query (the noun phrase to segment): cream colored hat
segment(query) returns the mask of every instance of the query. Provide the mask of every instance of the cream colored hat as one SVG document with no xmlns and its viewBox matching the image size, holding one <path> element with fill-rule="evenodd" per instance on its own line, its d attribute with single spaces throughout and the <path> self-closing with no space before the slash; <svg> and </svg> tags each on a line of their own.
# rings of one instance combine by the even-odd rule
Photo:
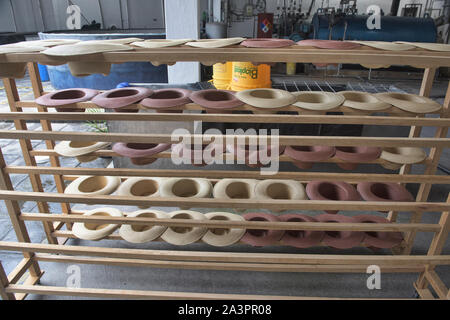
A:
<svg viewBox="0 0 450 320">
<path fill-rule="evenodd" d="M 93 41 L 84 41 L 76 44 L 57 46 L 46 50 L 42 52 L 43 54 L 54 57 L 74 57 L 114 51 L 122 51 L 133 50 L 132 47 L 125 45 L 113 43 Z M 108 75 L 111 67 L 111 63 L 107 62 L 72 61 L 67 63 L 73 76 L 80 77 L 98 73 Z"/>
<path fill-rule="evenodd" d="M 92 161 L 98 158 L 97 156 L 88 155 L 93 152 L 109 146 L 111 144 L 108 142 L 97 142 L 75 141 L 63 141 L 55 146 L 54 151 L 62 156 L 69 157 L 76 157 L 81 162 L 87 162 Z"/>
<path fill-rule="evenodd" d="M 412 46 L 428 50 L 433 51 L 449 52 L 450 50 L 450 45 L 441 43 L 432 43 L 414 42 L 410 42 L 398 41 L 394 43 L 413 45 Z"/>
<path fill-rule="evenodd" d="M 201 239 L 205 234 L 209 230 L 205 227 L 168 227 L 166 231 L 160 237 L 165 241 L 171 244 L 178 245 L 185 245 L 193 243 Z M 207 220 L 204 214 L 198 212 L 186 210 L 181 210 L 169 213 L 169 217 L 172 219 L 179 219 L 202 220 Z"/>
<path fill-rule="evenodd" d="M 8 63 L 2 62 L 0 65 L 0 78 L 23 78 L 26 72 L 26 63 Z M 12 53 L 39 52 L 45 50 L 45 47 L 39 46 L 21 46 L 14 44 L 10 44 L 6 45 L 0 45 L 0 56 L 5 54 Z"/>
<path fill-rule="evenodd" d="M 212 184 L 208 179 L 198 178 L 168 178 L 162 181 L 160 191 L 161 197 L 178 197 L 201 198 L 205 198 L 210 197 L 212 189 Z"/>
<path fill-rule="evenodd" d="M 92 44 L 123 44 L 121 45 L 129 44 L 133 42 L 136 42 L 143 41 L 143 39 L 134 37 L 129 37 L 127 38 L 108 39 L 100 40 L 90 40 L 84 41 L 81 43 Z"/>
<path fill-rule="evenodd" d="M 315 91 L 301 91 L 297 92 L 291 92 L 297 98 L 297 102 L 292 105 L 299 107 L 303 109 L 312 110 L 330 110 L 335 108 L 339 106 L 343 103 L 345 99 L 343 96 L 335 94 L 329 92 Z"/>
<path fill-rule="evenodd" d="M 136 42 L 131 43 L 131 45 L 136 46 L 143 48 L 158 48 L 176 46 L 184 44 L 188 42 L 192 41 L 192 39 L 150 39 L 148 40 L 147 40 Z"/>
<path fill-rule="evenodd" d="M 64 192 L 66 194 L 94 195 L 108 195 L 112 193 L 116 190 L 119 185 L 121 180 L 119 177 L 107 176 L 81 176 L 70 183 L 66 188 Z"/>
<path fill-rule="evenodd" d="M 194 47 L 205 48 L 218 48 L 238 44 L 245 40 L 245 38 L 237 37 L 233 38 L 211 39 L 202 39 L 189 42 L 186 43 L 186 45 Z"/>
<path fill-rule="evenodd" d="M 380 158 L 386 161 L 386 163 L 383 163 L 382 166 L 388 169 L 395 170 L 400 169 L 403 165 L 408 164 L 412 164 L 419 163 L 423 161 L 427 158 L 427 154 L 425 152 L 422 148 L 404 147 L 391 147 L 387 148 L 383 148 Z"/>
<path fill-rule="evenodd" d="M 351 41 L 351 42 L 360 44 L 366 46 L 372 47 L 378 49 L 389 51 L 404 51 L 413 49 L 416 48 L 412 45 L 404 43 L 393 42 L 377 41 Z"/>
<path fill-rule="evenodd" d="M 246 232 L 246 228 L 236 229 L 230 229 L 217 228 L 213 229 L 209 229 L 206 233 L 202 238 L 202 241 L 210 245 L 222 247 L 223 246 L 228 246 L 238 242 Z M 211 212 L 205 214 L 205 217 L 210 220 L 229 221 L 246 221 L 242 216 L 226 212 Z"/>
<path fill-rule="evenodd" d="M 138 225 L 124 224 L 120 227 L 119 232 L 120 236 L 125 240 L 132 243 L 144 243 L 152 241 L 158 238 L 167 230 L 167 226 L 151 225 Z M 165 212 L 158 210 L 140 210 L 128 214 L 127 217 L 155 218 L 160 219 L 169 219 L 169 215 Z"/>
<path fill-rule="evenodd" d="M 385 110 L 391 107 L 391 104 L 384 102 L 380 100 L 374 95 L 366 92 L 354 91 L 341 91 L 336 94 L 343 96 L 345 100 L 343 103 L 343 107 L 348 107 L 353 109 L 369 111 L 378 111 Z"/>
<path fill-rule="evenodd" d="M 214 198 L 219 199 L 234 199 L 243 201 L 251 199 L 256 199 L 255 187 L 258 181 L 254 179 L 233 179 L 225 178 L 227 179 L 222 179 L 216 183 L 213 190 L 213 194 Z M 234 208 L 238 211 L 242 211 L 246 209 L 240 208 Z"/>
<path fill-rule="evenodd" d="M 434 112 L 439 110 L 443 107 L 438 103 L 429 98 L 417 95 L 404 93 L 390 92 L 383 93 L 378 93 L 374 95 L 384 102 L 389 103 L 402 110 L 414 113 L 419 113 L 421 114 Z"/>
<path fill-rule="evenodd" d="M 39 40 L 29 41 L 24 41 L 16 43 L 15 44 L 15 45 L 29 47 L 29 46 L 34 47 L 34 46 L 51 47 L 61 45 L 74 44 L 80 42 L 80 40 L 76 39 L 43 39 Z"/>
<path fill-rule="evenodd" d="M 241 91 L 236 93 L 237 98 L 245 103 L 258 108 L 279 108 L 290 105 L 296 102 L 297 98 L 292 94 L 290 92 L 278 89 L 264 88 L 259 88 L 257 89 L 250 89 Z"/>
<path fill-rule="evenodd" d="M 104 224 L 92 222 L 93 223 L 86 222 L 84 223 L 78 222 L 73 224 L 72 231 L 74 235 L 78 238 L 86 240 L 100 240 L 106 237 L 114 232 L 119 226 L 118 224 Z M 99 208 L 88 211 L 83 214 L 85 216 L 99 216 L 124 217 L 121 211 L 115 208 L 103 207 L 104 208 Z"/>
<path fill-rule="evenodd" d="M 145 197 L 154 197 L 160 195 L 160 185 L 163 178 L 157 178 L 149 177 L 151 178 L 137 177 L 132 178 L 128 178 L 123 182 L 121 184 L 117 190 L 117 195 L 122 196 Z M 138 206 L 143 209 L 150 206 Z"/>
<path fill-rule="evenodd" d="M 293 180 L 287 180 L 269 179 L 265 180 L 258 181 L 255 187 L 255 194 L 258 199 L 267 200 L 308 200 L 304 186 L 300 182 Z"/>
</svg>

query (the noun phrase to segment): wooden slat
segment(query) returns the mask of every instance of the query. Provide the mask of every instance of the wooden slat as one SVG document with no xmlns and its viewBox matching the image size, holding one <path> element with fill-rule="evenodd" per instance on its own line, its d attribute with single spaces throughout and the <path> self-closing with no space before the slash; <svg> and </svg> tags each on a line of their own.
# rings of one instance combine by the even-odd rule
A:
<svg viewBox="0 0 450 320">
<path fill-rule="evenodd" d="M 30 266 L 31 266 L 33 262 L 32 258 L 23 258 L 10 274 L 8 275 L 8 279 L 9 283 L 17 283 L 28 270 Z"/>
<path fill-rule="evenodd" d="M 4 300 L 15 300 L 15 298 L 14 294 L 6 291 L 6 289 L 9 285 L 8 277 L 7 276 L 3 267 L 2 263 L 0 261 L 0 297 Z"/>
<path fill-rule="evenodd" d="M 438 296 L 442 299 L 446 299 L 449 292 L 449 290 L 442 281 L 434 270 L 427 270 L 426 272 L 425 270 L 425 275 L 430 284 L 435 291 Z"/>
<path fill-rule="evenodd" d="M 40 280 L 44 273 L 44 271 L 43 271 L 37 276 L 35 276 L 29 275 L 21 285 L 26 286 L 34 286 L 39 283 Z M 22 292 L 24 293 L 15 293 L 15 296 L 16 300 L 24 300 L 30 294 L 28 293 Z"/>
</svg>

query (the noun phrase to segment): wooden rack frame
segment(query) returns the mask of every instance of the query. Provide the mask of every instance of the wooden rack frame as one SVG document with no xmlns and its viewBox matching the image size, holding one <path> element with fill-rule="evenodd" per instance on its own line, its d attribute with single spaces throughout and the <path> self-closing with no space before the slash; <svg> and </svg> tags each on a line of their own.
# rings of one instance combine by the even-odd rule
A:
<svg viewBox="0 0 450 320">
<path fill-rule="evenodd" d="M 43 273 L 38 262 L 94 264 L 123 266 L 216 270 L 236 270 L 282 272 L 324 272 L 365 273 L 368 265 L 377 264 L 385 273 L 406 272 L 420 273 L 414 287 L 421 298 L 433 299 L 433 291 L 438 298 L 450 299 L 450 292 L 434 270 L 437 265 L 450 265 L 450 256 L 440 255 L 450 229 L 450 197 L 444 202 L 427 202 L 432 184 L 450 184 L 449 176 L 435 175 L 442 151 L 450 146 L 450 139 L 446 138 L 449 124 L 450 84 L 445 97 L 444 107 L 438 114 L 439 118 L 428 118 L 394 110 L 389 110 L 389 116 L 371 116 L 351 115 L 339 116 L 302 114 L 291 116 L 266 113 L 244 105 L 243 110 L 254 111 L 252 115 L 232 114 L 106 113 L 96 114 L 80 112 L 70 113 L 53 113 L 31 101 L 20 100 L 14 79 L 3 79 L 11 112 L 0 114 L 1 119 L 14 121 L 16 130 L 8 131 L 0 130 L 0 139 L 19 139 L 26 166 L 11 166 L 6 164 L 0 149 L 0 199 L 4 199 L 19 242 L 0 242 L 0 250 L 23 251 L 24 258 L 10 274 L 6 275 L 0 263 L 0 296 L 4 299 L 24 299 L 29 293 L 40 294 L 116 298 L 226 299 L 320 299 L 325 297 L 297 297 L 102 289 L 54 287 L 37 285 Z M 54 151 L 55 140 L 162 143 L 172 142 L 170 135 L 156 134 L 143 134 L 52 132 L 52 121 L 89 120 L 144 121 L 183 121 L 318 124 L 351 124 L 405 126 L 411 127 L 408 138 L 280 136 L 280 145 L 329 145 L 350 146 L 365 145 L 385 147 L 392 146 L 430 147 L 428 158 L 418 165 L 424 166 L 424 174 L 411 175 L 411 165 L 405 165 L 398 173 L 383 174 L 284 172 L 262 177 L 254 171 L 179 170 L 130 169 L 126 168 L 65 168 L 60 166 L 59 157 Z M 65 244 L 65 240 L 74 236 L 70 229 L 73 222 L 88 222 L 180 226 L 204 226 L 212 228 L 288 229 L 292 230 L 365 231 L 404 232 L 404 242 L 392 250 L 392 255 L 346 255 L 253 253 L 152 250 L 72 246 Z M 211 179 L 212 183 L 221 178 L 293 179 L 304 182 L 317 179 L 355 183 L 362 181 L 379 181 L 420 184 L 416 202 L 307 201 L 246 201 L 206 199 L 154 198 L 150 200 L 133 197 L 64 195 L 65 181 L 72 180 L 81 175 L 102 175 L 119 176 L 124 179 L 134 176 L 156 176 L 201 177 Z M 200 61 L 207 64 L 225 61 L 386 64 L 410 65 L 425 69 L 420 95 L 429 96 L 437 67 L 450 67 L 450 54 L 419 49 L 401 52 L 390 52 L 367 48 L 343 51 L 300 48 L 260 49 L 243 48 L 238 46 L 218 49 L 203 49 L 181 46 L 173 48 L 153 49 L 137 49 L 132 52 L 114 52 L 75 58 L 81 61 L 105 61 L 115 63 L 131 61 L 161 61 Z M 337 223 L 287 223 L 171 220 L 143 218 L 87 217 L 82 215 L 84 211 L 71 209 L 70 203 L 118 205 L 151 205 L 171 207 L 245 208 L 325 210 L 324 209 L 389 211 L 390 224 Z M 68 61 L 37 54 L 21 53 L 1 56 L 0 62 L 14 62 L 27 63 L 35 97 L 42 95 L 43 91 L 36 63 L 59 65 Z M 42 221 L 49 244 L 32 244 L 23 221 Z M 432 232 L 434 236 L 427 255 L 411 255 L 416 232 Z M 34 192 L 14 191 L 9 174 L 28 174 Z M 45 193 L 40 178 L 42 174 L 50 174 L 54 177 L 57 193 Z M 29 213 L 21 212 L 18 200 L 37 201 L 39 212 Z M 439 224 L 426 224 L 421 222 L 423 213 L 440 215 Z M 426 126 L 437 128 L 433 138 L 420 138 L 421 128 Z M 411 217 L 409 223 L 397 223 L 397 211 L 408 211 Z M 38 167 L 35 156 L 49 156 L 51 167 Z M 28 131 L 26 121 L 40 120 L 42 131 Z M 30 140 L 45 140 L 47 150 L 33 150 Z M 61 203 L 61 212 L 50 212 L 48 202 Z M 110 150 L 99 150 L 96 155 L 119 156 Z M 76 104 L 81 109 L 96 107 L 91 102 Z M 190 104 L 182 108 L 186 110 L 201 110 L 201 106 Z M 211 137 L 200 134 L 199 139 L 209 142 Z M 290 106 L 276 111 L 298 111 Z M 23 111 L 29 108 L 38 109 L 38 113 Z M 156 156 L 163 158 L 170 157 L 168 152 Z M 120 239 L 119 235 L 113 234 L 108 239 Z M 327 162 L 339 163 L 339 159 L 333 158 Z M 291 161 L 286 157 L 281 157 L 280 161 Z M 372 164 L 383 164 L 382 159 Z M 131 107 L 141 109 L 140 104 Z"/>
</svg>

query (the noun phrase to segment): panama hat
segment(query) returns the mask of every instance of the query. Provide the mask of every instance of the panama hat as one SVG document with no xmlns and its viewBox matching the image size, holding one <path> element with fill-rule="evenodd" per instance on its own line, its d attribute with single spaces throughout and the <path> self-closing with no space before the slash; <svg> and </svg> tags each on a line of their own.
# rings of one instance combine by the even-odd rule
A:
<svg viewBox="0 0 450 320">
<path fill-rule="evenodd" d="M 98 158 L 97 156 L 88 155 L 93 152 L 109 146 L 111 144 L 108 142 L 100 142 L 78 141 L 62 141 L 55 146 L 54 151 L 62 156 L 69 157 L 76 157 L 81 162 L 87 162 L 92 161 Z"/>
<path fill-rule="evenodd" d="M 166 231 L 161 235 L 161 239 L 171 244 L 178 245 L 187 245 L 195 242 L 201 239 L 205 235 L 209 228 L 203 227 L 168 227 Z M 175 211 L 168 214 L 171 219 L 178 219 L 201 220 L 206 220 L 205 214 L 198 212 L 186 210 L 181 210 L 179 211 Z"/>
<path fill-rule="evenodd" d="M 414 113 L 421 113 L 419 114 L 434 112 L 439 110 L 443 107 L 438 103 L 429 98 L 422 96 L 412 94 L 393 92 L 387 92 L 383 93 L 379 93 L 375 94 L 377 98 L 387 103 L 389 103 L 402 110 Z"/>
<path fill-rule="evenodd" d="M 128 178 L 123 182 L 122 182 L 115 193 L 120 196 L 145 197 L 154 197 L 160 195 L 159 191 L 162 178 L 155 178 L 135 177 L 133 178 Z M 151 206 L 140 206 L 143 209 Z"/>
<path fill-rule="evenodd" d="M 136 103 L 153 94 L 153 90 L 147 88 L 141 87 L 126 87 L 124 88 L 118 88 L 106 91 L 98 95 L 92 99 L 92 102 L 101 107 L 108 109 L 114 109 L 112 110 L 123 108 L 129 105 Z"/>
<path fill-rule="evenodd" d="M 207 179 L 201 178 L 168 178 L 161 181 L 160 193 L 161 197 L 166 197 L 173 198 L 171 197 L 194 198 L 210 198 L 212 190 L 212 186 L 211 182 Z"/>
<path fill-rule="evenodd" d="M 94 41 L 82 41 L 82 42 L 70 45 L 62 45 L 50 48 L 42 51 L 42 54 L 53 57 L 69 58 L 73 57 L 97 54 L 114 51 L 122 51 L 133 50 L 133 48 L 129 46 L 115 43 L 109 43 Z M 112 64 L 108 62 L 103 62 L 95 61 L 97 62 L 81 61 L 69 61 L 68 64 L 71 74 L 74 76 L 80 77 L 98 73 L 108 75 Z"/>
<path fill-rule="evenodd" d="M 364 233 L 363 243 L 368 246 L 378 248 L 388 249 L 398 245 L 403 241 L 403 237 L 401 232 L 389 232 L 369 231 Z M 369 215 L 358 215 L 353 217 L 354 221 L 358 223 L 382 223 L 387 224 L 391 223 L 388 219 L 379 216 Z"/>
<path fill-rule="evenodd" d="M 256 184 L 258 180 L 252 179 L 236 179 L 227 178 L 219 180 L 214 186 L 213 191 L 213 197 L 217 199 L 233 199 L 243 201 L 251 199 L 256 199 L 255 188 Z M 243 211 L 246 209 L 240 208 L 233 208 L 237 211 Z"/>
<path fill-rule="evenodd" d="M 275 48 L 286 47 L 291 46 L 295 44 L 295 42 L 289 39 L 264 38 L 255 38 L 251 39 L 247 39 L 245 40 L 240 44 L 246 47 L 259 48 Z"/>
<path fill-rule="evenodd" d="M 244 105 L 244 102 L 238 99 L 233 91 L 212 89 L 203 90 L 195 91 L 191 93 L 190 98 L 193 102 L 208 109 L 207 112 L 212 112 L 222 111 L 228 109 L 232 109 Z"/>
<path fill-rule="evenodd" d="M 236 93 L 237 98 L 245 103 L 258 108 L 279 108 L 290 105 L 296 102 L 297 98 L 292 94 L 290 92 L 278 89 L 264 88 L 258 88 L 256 89 L 250 89 L 241 91 Z"/>
<path fill-rule="evenodd" d="M 361 46 L 360 44 L 348 41 L 327 40 L 315 39 L 305 39 L 307 40 L 302 40 L 297 42 L 296 44 L 300 46 L 308 46 L 324 49 L 325 49 L 348 50 L 357 48 Z"/>
<path fill-rule="evenodd" d="M 126 38 L 107 39 L 97 40 L 99 39 L 82 41 L 83 44 L 119 44 L 123 45 L 132 43 L 133 42 L 143 41 L 143 39 L 134 37 L 128 37 Z"/>
<path fill-rule="evenodd" d="M 335 94 L 329 92 L 315 91 L 300 91 L 291 93 L 298 99 L 293 104 L 294 106 L 299 107 L 303 109 L 312 110 L 317 111 L 315 110 L 323 111 L 330 110 L 338 107 L 344 102 L 345 98 L 341 95 Z"/>
<path fill-rule="evenodd" d="M 164 143 L 159 144 L 145 143 L 121 143 L 115 143 L 112 148 L 113 151 L 118 154 L 130 158 L 131 162 L 136 165 L 144 165 L 149 164 L 154 162 L 159 158 L 151 157 L 169 149 L 171 145 Z"/>
<path fill-rule="evenodd" d="M 358 41 L 354 40 L 350 42 L 356 43 L 378 49 L 389 51 L 404 51 L 413 49 L 416 48 L 412 45 L 404 43 L 393 42 L 379 41 Z"/>
<path fill-rule="evenodd" d="M 120 177 L 106 176 L 80 176 L 70 183 L 66 188 L 64 192 L 66 194 L 94 195 L 108 195 L 112 193 L 116 190 L 119 185 L 121 181 Z"/>
<path fill-rule="evenodd" d="M 324 231 L 300 230 L 286 230 L 281 240 L 283 244 L 298 248 L 306 248 L 319 245 L 324 235 Z M 315 218 L 307 215 L 294 213 L 296 214 L 285 214 L 278 216 L 278 219 L 283 222 L 293 222 L 291 223 L 300 222 L 318 222 Z"/>
<path fill-rule="evenodd" d="M 136 46 L 143 48 L 158 48 L 176 46 L 184 44 L 188 42 L 192 41 L 192 39 L 151 39 L 147 40 L 141 41 L 131 43 L 131 45 Z"/>
<path fill-rule="evenodd" d="M 0 65 L 0 77 L 5 78 L 23 78 L 26 72 L 26 63 L 5 63 L 1 62 Z M 39 52 L 45 50 L 45 47 L 39 46 L 21 46 L 14 44 L 9 44 L 5 45 L 0 45 L 0 56 L 10 53 L 18 53 L 35 52 Z"/>
<path fill-rule="evenodd" d="M 356 169 L 359 163 L 371 162 L 379 158 L 381 154 L 382 149 L 378 147 L 360 146 L 355 146 L 353 147 L 349 146 L 341 147 L 336 145 L 336 151 L 335 155 L 337 159 L 344 161 L 336 163 L 341 168 L 345 170 L 352 170 Z"/>
<path fill-rule="evenodd" d="M 343 106 L 348 108 L 366 111 L 380 111 L 385 110 L 391 107 L 391 104 L 384 102 L 380 100 L 374 95 L 366 92 L 358 91 L 341 91 L 336 94 L 344 98 Z"/>
<path fill-rule="evenodd" d="M 255 187 L 255 193 L 257 199 L 266 200 L 308 200 L 305 190 L 304 186 L 299 182 L 295 180 L 267 179 L 269 180 L 264 180 L 258 181 Z"/>
<path fill-rule="evenodd" d="M 348 249 L 360 245 L 363 240 L 365 236 L 365 232 L 353 231 L 325 231 L 324 238 L 323 236 L 322 242 L 328 246 L 335 248 L 342 249 Z M 356 222 L 354 218 L 338 214 L 335 215 L 331 214 L 322 214 L 315 217 L 317 221 L 321 222 L 344 223 L 354 223 Z"/>
<path fill-rule="evenodd" d="M 246 232 L 246 228 L 235 229 L 237 228 L 210 228 L 202 238 L 202 241 L 210 245 L 222 247 L 223 246 L 228 246 L 238 242 Z M 242 216 L 226 212 L 211 212 L 205 214 L 205 217 L 210 220 L 223 221 L 246 221 Z"/>
<path fill-rule="evenodd" d="M 242 242 L 255 246 L 260 247 L 272 245 L 279 241 L 281 239 L 285 232 L 284 230 L 274 230 L 252 229 L 247 229 L 245 234 L 241 239 Z M 260 213 L 247 213 L 242 216 L 248 221 L 255 221 L 276 222 L 280 221 L 277 216 L 271 214 L 259 212 Z"/>
<path fill-rule="evenodd" d="M 238 44 L 245 40 L 245 38 L 237 37 L 233 38 L 211 39 L 202 39 L 189 42 L 186 43 L 186 45 L 194 47 L 205 48 L 219 48 L 228 46 Z"/>
<path fill-rule="evenodd" d="M 416 42 L 412 42 L 396 41 L 395 43 L 405 44 L 424 49 L 432 51 L 437 51 L 446 52 L 450 51 L 450 45 L 441 43 L 430 43 Z"/>
<path fill-rule="evenodd" d="M 154 109 L 158 112 L 182 112 L 182 110 L 178 110 L 174 111 L 167 110 L 167 108 L 182 106 L 191 102 L 190 96 L 192 92 L 191 90 L 178 88 L 172 88 L 168 89 L 163 89 L 155 90 L 151 96 L 141 101 L 141 105 L 145 107 L 150 109 Z"/>
<path fill-rule="evenodd" d="M 360 182 L 357 186 L 357 190 L 363 199 L 367 201 L 378 201 L 385 202 L 383 201 L 400 202 L 409 202 L 414 201 L 414 198 L 410 192 L 403 186 L 397 183 L 379 182 Z"/>
<path fill-rule="evenodd" d="M 125 240 L 132 243 L 144 243 L 152 241 L 158 238 L 167 230 L 167 226 L 134 224 L 136 225 L 128 224 L 122 224 L 119 230 L 120 236 Z M 127 217 L 155 218 L 158 219 L 169 219 L 169 215 L 165 212 L 158 210 L 140 210 L 128 214 Z"/>
<path fill-rule="evenodd" d="M 283 154 L 294 160 L 294 165 L 302 169 L 310 169 L 315 162 L 319 162 L 327 160 L 334 156 L 336 151 L 335 147 L 329 146 L 286 146 Z"/>
<path fill-rule="evenodd" d="M 380 158 L 386 161 L 381 165 L 388 169 L 395 170 L 400 169 L 403 165 L 408 164 L 412 164 L 419 163 L 425 160 L 427 156 L 425 152 L 422 148 L 404 147 L 391 147 L 387 148 L 383 148 Z"/>
<path fill-rule="evenodd" d="M 61 45 L 75 44 L 81 41 L 77 39 L 39 39 L 41 40 L 25 41 L 19 42 L 14 44 L 14 45 L 28 47 L 40 46 L 43 47 L 51 47 Z"/>
<path fill-rule="evenodd" d="M 356 201 L 360 200 L 360 196 L 356 190 L 351 184 L 341 181 L 312 181 L 307 184 L 306 188 L 306 192 L 310 200 L 340 201 Z M 339 210 L 324 210 L 329 214 L 336 214 Z"/>
<path fill-rule="evenodd" d="M 55 91 L 38 97 L 35 101 L 38 105 L 49 107 L 55 107 L 56 111 L 61 112 L 75 112 L 80 110 L 75 107 L 68 107 L 58 108 L 58 107 L 67 105 L 71 105 L 76 103 L 88 101 L 98 95 L 99 91 L 91 89 L 83 88 L 70 88 L 72 89 L 67 89 Z"/>
<path fill-rule="evenodd" d="M 74 235 L 78 238 L 85 240 L 100 240 L 105 238 L 114 232 L 120 226 L 117 224 L 105 224 L 93 222 L 77 222 L 73 224 L 72 231 Z M 119 210 L 114 208 L 104 207 L 91 210 L 84 213 L 83 216 L 99 216 L 106 217 L 104 216 L 117 217 L 123 217 L 123 213 Z"/>
</svg>

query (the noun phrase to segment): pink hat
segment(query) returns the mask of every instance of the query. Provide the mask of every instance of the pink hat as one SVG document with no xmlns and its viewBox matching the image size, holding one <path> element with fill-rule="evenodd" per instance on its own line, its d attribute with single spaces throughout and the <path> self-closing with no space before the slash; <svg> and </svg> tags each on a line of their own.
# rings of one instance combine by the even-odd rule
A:
<svg viewBox="0 0 450 320">
<path fill-rule="evenodd" d="M 109 109 L 119 109 L 138 102 L 147 97 L 153 94 L 153 90 L 147 88 L 139 87 L 126 87 L 124 88 L 112 89 L 101 94 L 95 97 L 92 102 L 101 107 Z"/>
<path fill-rule="evenodd" d="M 55 107 L 83 102 L 90 100 L 100 93 L 96 90 L 83 88 L 72 88 L 68 89 L 60 90 L 46 94 L 36 99 L 36 103 L 43 106 L 50 107 Z M 75 112 L 80 109 L 74 108 L 55 108 L 59 112 Z"/>
<path fill-rule="evenodd" d="M 202 106 L 208 109 L 214 109 L 214 112 L 225 109 L 230 109 L 244 105 L 244 102 L 240 101 L 235 95 L 233 91 L 225 90 L 208 89 L 206 90 L 194 91 L 190 96 L 190 98 L 193 102 Z"/>
<path fill-rule="evenodd" d="M 284 235 L 281 240 L 283 244 L 299 248 L 306 248 L 314 246 L 319 245 L 324 235 L 324 231 L 298 230 L 286 230 Z M 283 214 L 285 215 L 278 216 L 279 220 L 285 222 L 317 222 L 317 220 L 313 217 L 301 214 Z"/>
<path fill-rule="evenodd" d="M 357 146 L 355 147 L 336 147 L 336 157 L 341 160 L 346 161 L 343 163 L 337 163 L 338 166 L 345 170 L 351 170 L 355 169 L 358 165 L 358 163 L 373 161 L 379 158 L 381 154 L 382 149 L 378 147 Z"/>
<path fill-rule="evenodd" d="M 248 39 L 242 42 L 241 45 L 248 47 L 259 48 L 275 48 L 286 47 L 294 45 L 295 43 L 294 41 L 287 39 L 265 38 L 254 38 L 252 39 Z"/>
<path fill-rule="evenodd" d="M 401 243 L 403 239 L 402 232 L 364 232 L 365 236 L 363 241 L 366 245 L 377 248 L 391 248 Z M 359 215 L 352 218 L 358 223 L 392 223 L 385 218 L 377 216 L 371 215 Z"/>
<path fill-rule="evenodd" d="M 298 42 L 297 41 L 297 45 L 302 46 L 310 46 L 323 49 L 339 49 L 343 50 L 354 49 L 362 46 L 360 44 L 346 41 L 328 40 L 312 39 L 308 39 L 306 40 L 302 40 Z"/>
<path fill-rule="evenodd" d="M 324 237 L 322 242 L 331 247 L 341 249 L 346 249 L 351 248 L 357 246 L 362 242 L 365 235 L 365 232 L 348 231 L 325 231 Z M 328 214 L 322 214 L 315 217 L 319 222 L 352 223 L 356 222 L 354 218 L 338 214 L 334 215 Z"/>
<path fill-rule="evenodd" d="M 193 91 L 187 89 L 173 88 L 165 89 L 155 90 L 152 96 L 143 100 L 141 103 L 144 107 L 157 110 L 157 112 L 168 112 L 163 109 L 173 107 L 182 106 L 191 102 L 191 100 L 189 97 Z M 177 112 L 183 112 L 181 110 Z"/>
<path fill-rule="evenodd" d="M 324 161 L 334 156 L 335 152 L 335 148 L 330 146 L 287 146 L 284 151 L 284 154 L 295 160 L 293 164 L 302 169 L 310 169 L 315 162 L 319 162 Z"/>
<path fill-rule="evenodd" d="M 312 181 L 307 184 L 306 188 L 306 192 L 308 196 L 311 200 L 322 200 L 345 201 L 356 201 L 360 200 L 360 196 L 356 190 L 353 186 L 345 182 L 335 181 L 336 182 L 328 181 Z M 324 211 L 330 214 L 336 214 L 339 210 L 326 210 Z"/>
<path fill-rule="evenodd" d="M 281 239 L 284 233 L 284 230 L 274 230 L 248 229 L 244 235 L 241 239 L 242 242 L 255 246 L 259 247 L 272 245 Z M 278 217 L 274 215 L 269 214 L 260 212 L 261 213 L 247 213 L 242 216 L 248 221 L 267 221 L 274 222 L 279 221 Z"/>
<path fill-rule="evenodd" d="M 159 144 L 137 143 L 124 143 L 120 142 L 113 145 L 112 149 L 116 153 L 130 158 L 132 163 L 138 165 L 143 165 L 152 163 L 158 159 L 156 158 L 147 158 L 149 157 L 169 149 L 171 145 L 164 143 Z"/>
</svg>

